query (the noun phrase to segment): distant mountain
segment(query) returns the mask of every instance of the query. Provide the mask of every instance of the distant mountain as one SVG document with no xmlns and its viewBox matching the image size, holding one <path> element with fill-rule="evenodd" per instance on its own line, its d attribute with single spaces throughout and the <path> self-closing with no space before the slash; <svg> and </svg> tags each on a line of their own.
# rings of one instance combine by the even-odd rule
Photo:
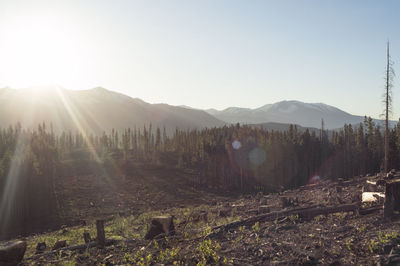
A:
<svg viewBox="0 0 400 266">
<path fill-rule="evenodd" d="M 170 133 L 177 128 L 188 129 L 223 126 L 225 123 L 217 119 L 204 111 L 173 106 L 166 104 L 149 104 L 137 98 L 132 98 L 128 96 L 99 87 L 93 89 L 76 91 L 53 87 L 39 90 L 1 88 L 0 93 L 0 127 L 6 127 L 20 122 L 23 127 L 35 127 L 44 120 L 48 127 L 52 124 L 54 131 L 70 130 L 74 132 L 79 129 L 89 133 L 100 134 L 104 131 L 108 132 L 113 129 L 120 130 L 135 126 L 141 128 L 152 123 L 154 130 L 156 126 L 161 127 L 165 126 Z"/>
<path fill-rule="evenodd" d="M 272 104 L 267 104 L 261 107 L 254 109 L 246 108 L 230 107 L 221 111 L 213 109 L 204 110 L 219 119 L 228 123 L 259 124 L 273 122 L 287 124 L 297 124 L 304 127 L 319 128 L 321 127 L 321 120 L 324 119 L 324 125 L 326 129 L 335 129 L 343 127 L 346 124 L 358 124 L 364 121 L 364 117 L 360 116 L 352 115 L 335 107 L 321 103 L 306 103 L 298 101 L 283 101 Z M 375 120 L 375 122 L 380 122 L 380 120 Z"/>
</svg>

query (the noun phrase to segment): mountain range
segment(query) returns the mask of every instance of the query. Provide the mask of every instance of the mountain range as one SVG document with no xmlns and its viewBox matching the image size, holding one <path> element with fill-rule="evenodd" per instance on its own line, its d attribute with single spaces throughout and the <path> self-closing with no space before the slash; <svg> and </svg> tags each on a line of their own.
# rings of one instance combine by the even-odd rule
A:
<svg viewBox="0 0 400 266">
<path fill-rule="evenodd" d="M 344 124 L 357 124 L 364 121 L 364 117 L 352 115 L 335 107 L 320 103 L 305 103 L 298 101 L 283 101 L 272 104 L 268 104 L 256 109 L 232 107 L 219 111 L 214 109 L 202 110 L 184 106 L 174 106 L 166 104 L 150 104 L 138 98 L 135 98 L 99 87 L 88 90 L 67 90 L 56 86 L 39 90 L 23 89 L 0 88 L 0 127 L 6 127 L 20 122 L 22 126 L 28 128 L 35 127 L 44 121 L 52 125 L 54 132 L 60 132 L 64 130 L 82 130 L 89 133 L 98 134 L 111 131 L 112 129 L 121 130 L 135 127 L 140 128 L 151 123 L 155 127 L 165 127 L 170 134 L 177 128 L 184 129 L 195 129 L 218 127 L 235 123 L 258 125 L 268 129 L 283 130 L 287 128 L 289 124 L 296 124 L 303 127 L 312 128 L 320 128 L 322 118 L 326 129 L 342 128 Z"/>
<path fill-rule="evenodd" d="M 228 123 L 259 124 L 269 122 L 275 122 L 287 124 L 297 124 L 306 127 L 321 128 L 322 120 L 323 119 L 325 129 L 335 129 L 343 127 L 346 124 L 358 124 L 364 121 L 364 117 L 350 114 L 335 107 L 322 103 L 306 103 L 298 101 L 281 101 L 273 104 L 267 104 L 261 107 L 253 109 L 247 108 L 230 107 L 221 111 L 211 109 L 205 110 L 210 114 L 219 119 Z M 379 122 L 377 119 L 375 122 Z"/>
<path fill-rule="evenodd" d="M 151 123 L 154 127 L 165 127 L 169 133 L 173 132 L 176 128 L 187 129 L 224 126 L 226 124 L 204 111 L 173 106 L 166 104 L 150 104 L 137 98 L 132 98 L 122 94 L 99 87 L 89 90 L 68 90 L 60 88 L 49 88 L 44 90 L 14 89 L 6 88 L 0 89 L 0 127 L 6 127 L 20 122 L 22 126 L 28 128 L 35 127 L 44 120 L 48 126 L 51 122 L 54 131 L 59 132 L 66 130 L 82 130 L 89 133 L 98 134 L 111 131 L 112 129 L 121 130 L 135 127 L 140 128 Z"/>
</svg>

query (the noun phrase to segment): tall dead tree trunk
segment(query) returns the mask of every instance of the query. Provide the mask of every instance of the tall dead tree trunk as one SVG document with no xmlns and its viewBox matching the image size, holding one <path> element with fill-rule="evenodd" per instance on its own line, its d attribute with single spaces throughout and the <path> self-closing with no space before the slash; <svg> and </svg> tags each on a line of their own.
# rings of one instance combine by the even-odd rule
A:
<svg viewBox="0 0 400 266">
<path fill-rule="evenodd" d="M 386 81 L 385 88 L 384 99 L 383 99 L 385 106 L 385 127 L 384 150 L 384 173 L 388 172 L 389 150 L 389 117 L 391 110 L 392 104 L 391 91 L 392 83 L 394 75 L 394 71 L 392 67 L 392 62 L 390 58 L 389 41 L 387 43 L 387 62 L 385 74 L 385 83 Z"/>
<path fill-rule="evenodd" d="M 389 45 L 389 41 L 387 44 L 387 57 L 386 76 L 385 97 L 385 128 L 384 149 L 384 173 L 387 173 L 388 169 L 388 159 L 389 139 L 388 135 L 389 131 L 388 127 L 389 111 L 389 90 L 390 80 L 389 82 L 390 74 L 390 70 L 389 72 L 390 66 L 390 62 Z"/>
</svg>

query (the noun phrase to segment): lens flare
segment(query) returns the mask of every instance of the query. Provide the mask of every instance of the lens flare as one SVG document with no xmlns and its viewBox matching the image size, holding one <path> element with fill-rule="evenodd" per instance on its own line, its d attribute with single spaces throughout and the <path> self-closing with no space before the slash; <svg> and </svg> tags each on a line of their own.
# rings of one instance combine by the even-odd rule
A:
<svg viewBox="0 0 400 266">
<path fill-rule="evenodd" d="M 266 152 L 262 149 L 258 147 L 257 147 L 253 149 L 252 149 L 249 154 L 249 160 L 252 165 L 257 166 L 261 165 L 266 159 Z"/>
<path fill-rule="evenodd" d="M 236 150 L 240 149 L 241 148 L 241 144 L 240 141 L 236 140 L 235 139 L 232 143 L 232 147 Z"/>
<path fill-rule="evenodd" d="M 319 175 L 315 175 L 313 176 L 309 179 L 308 184 L 314 184 L 320 182 L 321 179 Z"/>
</svg>

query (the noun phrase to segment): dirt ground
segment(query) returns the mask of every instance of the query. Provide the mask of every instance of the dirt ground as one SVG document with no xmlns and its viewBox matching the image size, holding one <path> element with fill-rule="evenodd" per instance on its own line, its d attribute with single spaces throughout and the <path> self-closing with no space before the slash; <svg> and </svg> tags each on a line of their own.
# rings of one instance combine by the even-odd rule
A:
<svg viewBox="0 0 400 266">
<path fill-rule="evenodd" d="M 367 189 L 366 180 L 374 181 L 378 177 L 358 177 L 347 181 L 341 180 L 337 181 L 323 180 L 318 183 L 279 193 L 235 196 L 223 196 L 195 188 L 188 177 L 193 173 L 171 168 L 169 169 L 154 166 L 137 168 L 133 176 L 98 177 L 89 175 L 79 176 L 60 183 L 58 195 L 66 219 L 82 225 L 67 225 L 59 230 L 25 238 L 28 243 L 28 249 L 22 265 L 41 265 L 45 264 L 66 265 L 203 265 L 209 264 L 236 265 L 400 265 L 400 220 L 397 215 L 391 220 L 383 219 L 382 200 L 370 203 L 361 203 L 361 193 Z M 84 243 L 81 235 L 83 231 L 89 231 L 95 236 L 93 220 L 106 217 L 106 238 L 119 240 L 101 249 L 93 247 L 72 250 L 68 247 L 54 252 L 49 249 L 38 255 L 34 255 L 36 243 L 47 240 L 48 247 L 57 240 L 66 239 L 69 247 Z M 174 215 L 176 234 L 156 240 L 145 240 L 143 236 L 148 229 L 153 215 Z M 301 209 L 345 205 L 354 204 L 358 206 L 357 210 L 316 216 L 306 219 L 295 211 Z M 261 218 L 242 223 L 238 226 L 223 227 L 236 221 L 245 221 L 253 216 Z M 262 219 L 262 215 L 268 213 L 275 215 L 277 218 Z M 294 210 L 290 215 L 279 216 L 279 212 Z M 382 191 L 382 186 L 376 189 Z"/>
</svg>

